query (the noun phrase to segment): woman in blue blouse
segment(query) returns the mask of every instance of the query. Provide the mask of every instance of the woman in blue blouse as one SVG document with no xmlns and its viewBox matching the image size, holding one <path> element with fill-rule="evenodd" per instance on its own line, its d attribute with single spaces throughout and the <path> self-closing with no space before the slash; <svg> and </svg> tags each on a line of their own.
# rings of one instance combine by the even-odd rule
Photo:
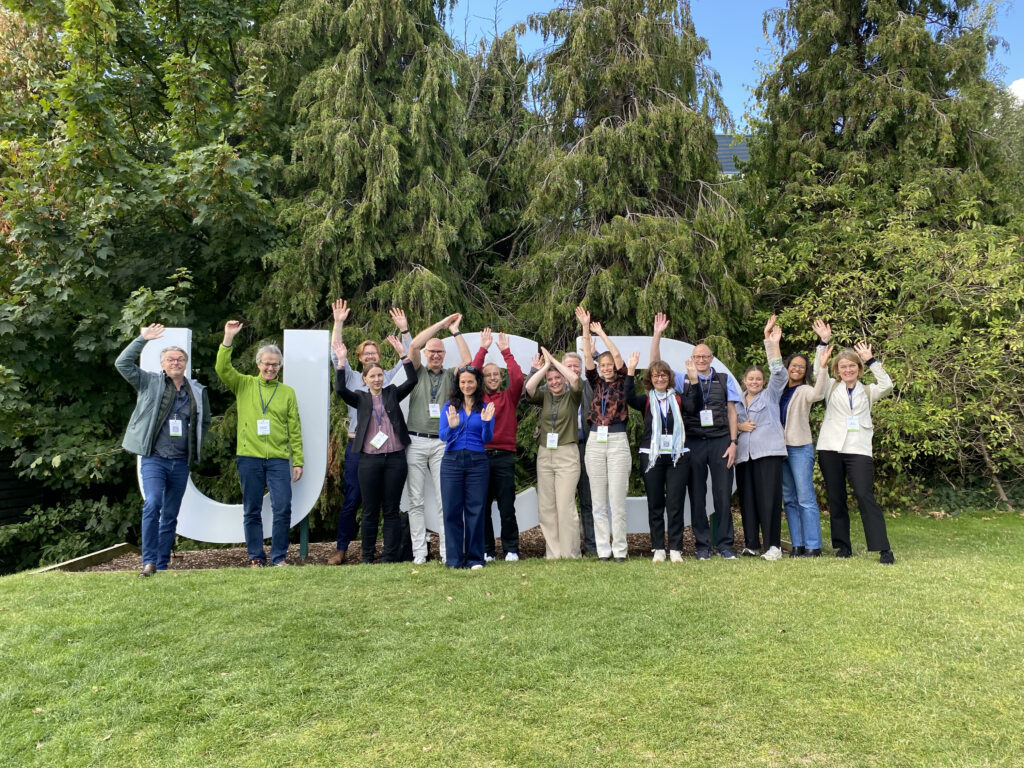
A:
<svg viewBox="0 0 1024 768">
<path fill-rule="evenodd" d="M 447 443 L 441 466 L 441 489 L 446 548 L 446 566 L 453 568 L 481 569 L 485 562 L 484 521 L 489 475 L 489 464 L 484 447 L 493 437 L 494 403 L 483 404 L 482 372 L 470 365 L 456 369 L 457 387 L 450 398 L 446 414 L 439 422 L 439 437 Z"/>
</svg>

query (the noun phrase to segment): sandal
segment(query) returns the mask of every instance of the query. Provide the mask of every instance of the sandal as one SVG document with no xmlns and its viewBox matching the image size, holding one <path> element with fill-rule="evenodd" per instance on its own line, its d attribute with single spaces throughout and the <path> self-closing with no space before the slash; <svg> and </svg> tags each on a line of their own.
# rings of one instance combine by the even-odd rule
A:
<svg viewBox="0 0 1024 768">
<path fill-rule="evenodd" d="M 250 561 L 250 568 L 260 568 L 264 567 L 264 563 L 262 560 L 254 559 Z"/>
</svg>

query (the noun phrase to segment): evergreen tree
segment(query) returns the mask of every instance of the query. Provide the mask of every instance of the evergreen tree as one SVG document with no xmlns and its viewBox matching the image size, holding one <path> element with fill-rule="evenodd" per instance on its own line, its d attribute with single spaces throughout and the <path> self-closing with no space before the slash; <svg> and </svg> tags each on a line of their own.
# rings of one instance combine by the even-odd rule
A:
<svg viewBox="0 0 1024 768">
<path fill-rule="evenodd" d="M 748 203 L 758 233 L 756 254 L 761 315 L 781 310 L 783 324 L 802 328 L 816 315 L 833 320 L 841 344 L 868 337 L 885 358 L 899 395 L 878 412 L 880 456 L 889 473 L 904 476 L 985 474 L 999 487 L 999 473 L 1021 471 L 1024 440 L 1021 370 L 1013 361 L 1022 345 L 1021 241 L 997 146 L 989 134 L 997 89 L 984 76 L 993 45 L 990 14 L 970 2 L 895 0 L 835 3 L 830 0 L 792 0 L 785 8 L 765 17 L 779 43 L 778 57 L 755 92 L 761 111 L 751 142 Z"/>
<path fill-rule="evenodd" d="M 746 244 L 743 225 L 721 181 L 716 159 L 715 121 L 728 125 L 728 117 L 718 93 L 718 76 L 707 68 L 707 43 L 695 33 L 687 3 L 670 0 L 580 0 L 529 21 L 532 27 L 557 44 L 544 58 L 538 93 L 550 147 L 538 168 L 525 223 L 533 229 L 530 248 L 511 265 L 522 281 L 516 301 L 544 339 L 555 335 L 563 346 L 575 335 L 570 308 L 583 300 L 612 333 L 632 333 L 648 330 L 654 313 L 665 310 L 675 322 L 672 333 L 693 341 L 712 334 L 719 353 L 728 356 L 731 348 L 725 338 L 746 305 L 747 295 L 741 284 Z"/>
</svg>

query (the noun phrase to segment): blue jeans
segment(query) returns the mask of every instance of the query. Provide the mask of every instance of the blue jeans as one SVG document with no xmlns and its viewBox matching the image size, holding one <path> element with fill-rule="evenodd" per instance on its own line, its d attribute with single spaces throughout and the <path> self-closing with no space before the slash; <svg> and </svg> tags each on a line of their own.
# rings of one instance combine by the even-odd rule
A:
<svg viewBox="0 0 1024 768">
<path fill-rule="evenodd" d="M 338 551 L 347 551 L 355 529 L 356 518 L 355 513 L 361 502 L 361 495 L 359 477 L 359 466 L 361 454 L 352 451 L 355 438 L 350 438 L 346 445 L 344 456 L 343 491 L 343 501 L 338 516 L 336 534 L 337 543 L 336 547 Z"/>
<path fill-rule="evenodd" d="M 273 517 L 272 529 L 271 562 L 275 565 L 286 560 L 289 538 L 292 494 L 290 460 L 278 458 L 269 459 L 241 456 L 236 456 L 236 463 L 239 473 L 243 497 L 243 523 L 245 540 L 249 559 L 265 563 L 262 511 L 264 489 L 269 490 Z"/>
<path fill-rule="evenodd" d="M 822 545 L 820 515 L 813 483 L 813 476 L 815 453 L 813 443 L 801 446 L 787 446 L 787 458 L 783 460 L 782 473 L 782 490 L 786 517 L 793 546 L 802 546 L 808 549 L 820 549 Z"/>
<path fill-rule="evenodd" d="M 154 455 L 141 458 L 141 474 L 145 498 L 142 511 L 142 523 L 141 544 L 143 565 L 152 564 L 159 570 L 167 570 L 176 532 L 176 525 L 182 499 L 187 486 L 189 471 L 187 459 L 168 459 Z"/>
<path fill-rule="evenodd" d="M 446 566 L 454 568 L 464 568 L 479 564 L 484 566 L 484 519 L 490 468 L 486 453 L 467 450 L 445 451 L 441 465 L 441 488 L 446 547 Z"/>
</svg>

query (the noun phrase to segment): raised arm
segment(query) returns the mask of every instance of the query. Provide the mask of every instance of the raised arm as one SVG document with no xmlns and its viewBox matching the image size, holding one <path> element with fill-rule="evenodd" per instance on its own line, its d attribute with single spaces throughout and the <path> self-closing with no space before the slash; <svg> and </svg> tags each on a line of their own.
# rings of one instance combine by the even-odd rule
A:
<svg viewBox="0 0 1024 768">
<path fill-rule="evenodd" d="M 575 310 L 575 316 L 580 323 L 582 328 L 583 352 L 583 361 L 586 370 L 592 370 L 596 368 L 596 364 L 594 360 L 593 345 L 590 328 L 591 326 L 590 313 L 581 306 L 577 306 Z"/>
<path fill-rule="evenodd" d="M 162 337 L 165 327 L 160 324 L 151 324 L 141 328 L 140 336 L 133 340 L 121 353 L 115 361 L 115 367 L 118 371 L 136 390 L 140 390 L 142 378 L 144 373 L 137 363 L 144 347 L 147 342 Z"/>
<path fill-rule="evenodd" d="M 469 365 L 473 357 L 459 327 L 462 318 L 461 314 L 455 314 L 455 320 L 449 326 L 449 330 L 456 340 L 456 344 L 460 354 L 460 358 L 459 367 Z"/>
<path fill-rule="evenodd" d="M 334 391 L 344 402 L 353 407 L 358 407 L 359 403 L 358 394 L 348 387 L 347 378 L 347 348 L 345 344 L 340 340 L 332 340 L 331 348 L 334 355 L 336 371 L 336 375 Z"/>
<path fill-rule="evenodd" d="M 453 314 L 429 326 L 414 337 L 411 342 L 409 349 L 409 357 L 417 371 L 418 371 L 422 363 L 421 356 L 421 352 L 426 343 L 438 333 L 443 328 L 450 327 L 453 322 L 457 323 L 461 319 L 461 315 Z"/>
<path fill-rule="evenodd" d="M 580 377 L 552 356 L 550 352 L 541 346 L 541 352 L 544 356 L 546 361 L 546 366 L 552 367 L 560 373 L 564 378 L 569 389 L 575 391 L 579 391 L 582 385 Z"/>
<path fill-rule="evenodd" d="M 605 333 L 601 324 L 597 322 L 591 322 L 590 327 L 591 333 L 596 333 L 602 340 L 613 357 L 615 368 L 618 371 L 623 365 L 623 360 L 617 348 L 608 335 Z"/>
<path fill-rule="evenodd" d="M 508 391 L 513 402 L 518 401 L 522 394 L 524 383 L 524 379 L 522 371 L 518 363 L 510 351 L 509 346 L 509 341 L 507 335 L 503 333 L 499 333 L 497 339 L 497 345 L 505 361 L 509 379 Z"/>
<path fill-rule="evenodd" d="M 875 376 L 876 384 L 868 390 L 870 402 L 873 403 L 890 393 L 894 387 L 891 379 L 880 363 L 873 355 L 872 346 L 865 342 L 859 342 L 854 345 L 854 349 L 865 365 Z"/>
<path fill-rule="evenodd" d="M 408 396 L 416 386 L 418 379 L 418 373 L 406 354 L 401 339 L 392 335 L 385 338 L 396 352 L 399 357 L 399 363 L 404 366 L 406 377 L 405 381 L 395 387 L 395 391 L 399 401 Z"/>
<path fill-rule="evenodd" d="M 532 398 L 536 393 L 537 389 L 545 379 L 547 372 L 551 366 L 545 358 L 545 362 L 530 376 L 525 385 L 525 390 L 528 396 Z"/>
<path fill-rule="evenodd" d="M 231 365 L 231 352 L 233 341 L 244 325 L 239 321 L 230 320 L 226 323 L 221 347 L 218 351 L 215 366 L 215 370 L 219 377 L 231 392 L 236 392 L 243 376 Z"/>
<path fill-rule="evenodd" d="M 660 312 L 655 314 L 653 329 L 650 351 L 650 362 L 660 361 L 660 344 L 661 336 L 668 326 L 668 318 L 664 313 Z"/>
<path fill-rule="evenodd" d="M 767 389 L 769 397 L 776 402 L 780 400 L 788 382 L 788 372 L 784 369 L 780 348 L 780 343 L 782 336 L 781 328 L 776 324 L 776 316 L 772 314 L 764 330 L 764 340 L 766 355 L 770 373 Z"/>
<path fill-rule="evenodd" d="M 493 335 L 490 327 L 486 327 L 480 331 L 480 346 L 477 352 L 474 356 L 471 364 L 478 369 L 482 369 L 487 352 L 493 341 Z"/>
<path fill-rule="evenodd" d="M 643 412 L 648 400 L 646 396 L 637 394 L 635 384 L 635 374 L 639 359 L 639 352 L 633 352 L 630 356 L 627 362 L 627 375 L 624 381 L 624 394 L 628 405 L 639 411 Z"/>
</svg>

